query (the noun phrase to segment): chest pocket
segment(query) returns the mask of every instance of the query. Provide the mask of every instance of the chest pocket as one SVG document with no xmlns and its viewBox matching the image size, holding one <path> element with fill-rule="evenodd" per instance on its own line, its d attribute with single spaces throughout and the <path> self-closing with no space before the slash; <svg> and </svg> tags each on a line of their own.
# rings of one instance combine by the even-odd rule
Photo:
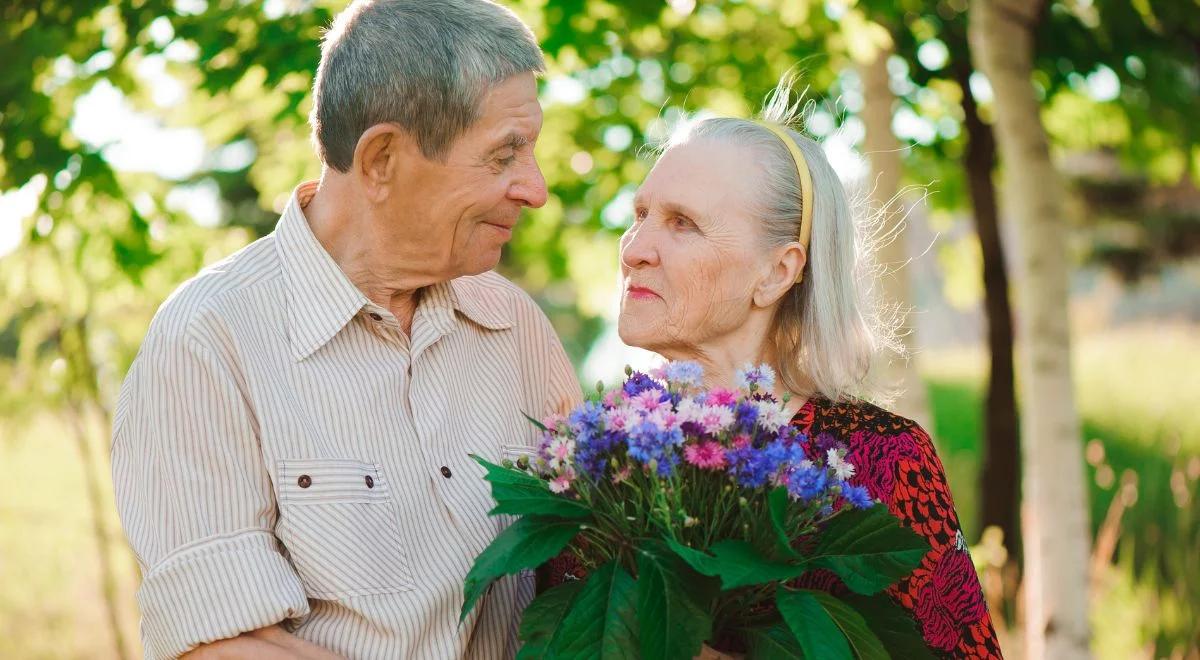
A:
<svg viewBox="0 0 1200 660">
<path fill-rule="evenodd" d="M 393 500 L 388 481 L 381 467 L 374 463 L 348 459 L 285 459 L 277 462 L 278 499 L 280 512 L 276 533 L 284 545 L 309 596 L 323 599 L 338 600 L 355 596 L 384 594 L 412 590 L 414 586 L 411 563 L 399 523 L 399 508 Z"/>
</svg>

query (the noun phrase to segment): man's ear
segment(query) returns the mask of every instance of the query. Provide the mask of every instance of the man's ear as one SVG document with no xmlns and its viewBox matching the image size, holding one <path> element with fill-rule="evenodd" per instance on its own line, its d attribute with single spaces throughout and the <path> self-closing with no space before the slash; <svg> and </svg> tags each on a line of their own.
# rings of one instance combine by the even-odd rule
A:
<svg viewBox="0 0 1200 660">
<path fill-rule="evenodd" d="M 807 260 L 806 250 L 798 242 L 791 242 L 778 251 L 777 257 L 769 266 L 764 275 L 757 284 L 753 293 L 753 301 L 755 306 L 762 308 L 769 307 L 781 299 L 790 290 L 805 267 Z"/>
<path fill-rule="evenodd" d="M 381 202 L 390 194 L 393 182 L 400 173 L 402 163 L 406 161 L 416 144 L 406 132 L 394 124 L 382 123 L 369 127 L 360 137 L 355 149 L 352 170 L 361 181 L 369 199 L 375 202 Z"/>
</svg>

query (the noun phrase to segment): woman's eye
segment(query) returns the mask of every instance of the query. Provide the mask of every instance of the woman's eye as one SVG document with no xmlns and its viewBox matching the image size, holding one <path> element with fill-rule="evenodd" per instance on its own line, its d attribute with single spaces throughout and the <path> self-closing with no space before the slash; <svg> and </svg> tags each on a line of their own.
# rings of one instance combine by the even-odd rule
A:
<svg viewBox="0 0 1200 660">
<path fill-rule="evenodd" d="M 677 216 L 679 215 L 671 217 L 671 223 L 673 227 L 681 229 L 690 228 L 695 226 L 691 220 L 683 216 Z"/>
<path fill-rule="evenodd" d="M 648 210 L 644 208 L 636 208 L 635 211 L 635 219 L 639 221 L 645 220 L 648 215 Z"/>
</svg>

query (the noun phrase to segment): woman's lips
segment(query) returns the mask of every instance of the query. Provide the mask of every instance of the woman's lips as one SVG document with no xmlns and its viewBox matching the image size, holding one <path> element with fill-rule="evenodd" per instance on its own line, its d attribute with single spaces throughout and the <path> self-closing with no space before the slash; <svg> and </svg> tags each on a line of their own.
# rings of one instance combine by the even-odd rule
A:
<svg viewBox="0 0 1200 660">
<path fill-rule="evenodd" d="M 645 300 L 658 298 L 662 298 L 656 292 L 649 288 L 637 286 L 629 286 L 627 289 L 627 294 L 631 299 Z"/>
</svg>

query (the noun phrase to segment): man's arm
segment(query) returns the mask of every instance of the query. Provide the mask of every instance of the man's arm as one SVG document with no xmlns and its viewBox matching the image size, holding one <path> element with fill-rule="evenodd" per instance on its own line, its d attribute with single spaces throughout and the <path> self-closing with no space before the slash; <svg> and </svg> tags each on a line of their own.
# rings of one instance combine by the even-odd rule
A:
<svg viewBox="0 0 1200 660">
<path fill-rule="evenodd" d="M 241 640 L 242 633 L 263 629 L 310 612 L 305 592 L 290 562 L 283 557 L 273 532 L 277 513 L 272 481 L 263 460 L 254 417 L 231 359 L 190 335 L 185 321 L 168 317 L 155 322 L 123 387 L 115 416 L 112 448 L 114 489 L 123 527 L 142 568 L 143 579 L 137 595 L 142 615 L 142 634 L 147 658 L 174 658 L 201 645 L 227 639 L 240 639 L 225 646 L 259 645 L 282 639 L 274 632 Z"/>
</svg>

